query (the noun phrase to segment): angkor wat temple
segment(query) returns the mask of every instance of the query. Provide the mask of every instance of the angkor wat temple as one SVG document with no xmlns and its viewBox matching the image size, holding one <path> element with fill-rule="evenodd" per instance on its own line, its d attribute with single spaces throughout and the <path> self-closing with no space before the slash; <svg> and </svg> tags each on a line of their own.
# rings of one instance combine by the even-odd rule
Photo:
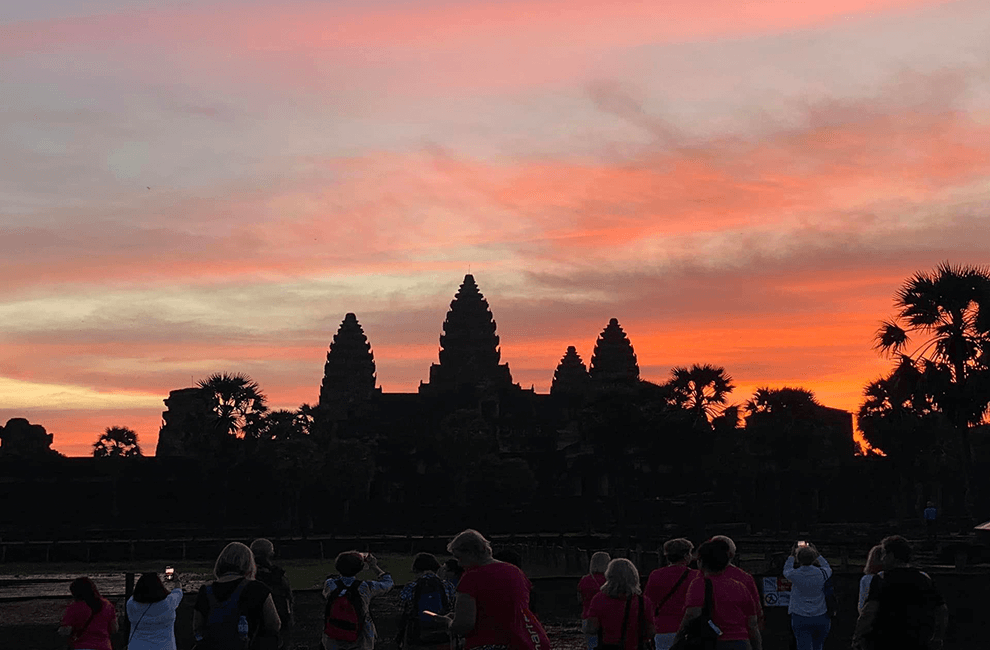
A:
<svg viewBox="0 0 990 650">
<path fill-rule="evenodd" d="M 632 389 L 640 383 L 638 363 L 632 345 L 616 319 L 611 319 L 598 338 L 589 369 L 573 347 L 569 345 L 554 373 L 550 394 L 540 394 L 514 383 L 508 363 L 502 363 L 494 317 L 473 276 L 468 273 L 451 303 L 440 336 L 439 362 L 430 366 L 428 380 L 420 383 L 417 393 L 385 393 L 377 385 L 376 367 L 372 347 L 354 313 L 348 313 L 330 343 L 319 393 L 318 412 L 333 432 L 380 442 L 382 432 L 420 422 L 427 413 L 430 420 L 462 410 L 477 410 L 493 427 L 502 451 L 524 452 L 527 437 L 533 437 L 538 419 L 558 419 L 565 411 L 594 391 Z M 157 456 L 185 456 L 191 428 L 183 427 L 185 421 L 202 421 L 209 409 L 197 387 L 170 392 L 156 451 Z"/>
</svg>

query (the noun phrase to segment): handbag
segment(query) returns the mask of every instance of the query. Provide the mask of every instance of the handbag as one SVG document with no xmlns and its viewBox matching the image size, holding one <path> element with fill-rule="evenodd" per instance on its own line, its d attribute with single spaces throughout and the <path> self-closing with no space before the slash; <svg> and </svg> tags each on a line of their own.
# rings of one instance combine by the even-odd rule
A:
<svg viewBox="0 0 990 650">
<path fill-rule="evenodd" d="M 714 604 L 712 581 L 708 578 L 704 578 L 705 584 L 705 600 L 701 615 L 689 621 L 679 633 L 679 637 L 670 650 L 714 650 L 721 632 L 711 619 Z"/>
</svg>

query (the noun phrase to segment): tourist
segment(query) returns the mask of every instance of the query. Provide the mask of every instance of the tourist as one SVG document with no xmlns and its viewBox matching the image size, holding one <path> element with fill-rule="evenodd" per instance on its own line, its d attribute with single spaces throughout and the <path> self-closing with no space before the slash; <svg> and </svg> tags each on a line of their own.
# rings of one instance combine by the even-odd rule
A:
<svg viewBox="0 0 990 650">
<path fill-rule="evenodd" d="M 792 583 L 788 608 L 797 650 L 822 650 L 831 626 L 831 619 L 828 613 L 824 589 L 826 580 L 832 575 L 832 571 L 826 559 L 820 555 L 814 545 L 802 540 L 795 544 L 790 555 L 785 562 L 782 575 Z"/>
<path fill-rule="evenodd" d="M 394 584 L 392 576 L 378 565 L 377 559 L 373 554 L 349 551 L 338 555 L 335 561 L 335 567 L 340 576 L 328 578 L 323 586 L 323 595 L 328 601 L 328 607 L 332 607 L 335 600 L 349 598 L 348 590 L 353 589 L 356 583 L 356 594 L 359 598 L 358 628 L 355 640 L 349 640 L 346 634 L 328 634 L 328 629 L 325 625 L 322 637 L 324 650 L 371 650 L 377 641 L 377 630 L 370 612 L 370 603 L 373 598 L 386 593 L 391 590 Z M 357 576 L 366 566 L 375 576 L 375 580 L 359 580 Z"/>
<path fill-rule="evenodd" d="M 450 582 L 442 580 L 438 575 L 440 565 L 435 556 L 429 553 L 419 553 L 414 558 L 412 568 L 415 579 L 404 587 L 399 595 L 402 610 L 397 637 L 397 645 L 411 650 L 419 648 L 435 648 L 439 650 L 448 650 L 450 643 L 450 637 L 444 620 L 422 614 L 424 610 L 443 616 L 451 612 L 456 598 L 456 589 Z"/>
<path fill-rule="evenodd" d="M 685 601 L 689 585 L 696 578 L 700 576 L 700 572 L 689 567 L 694 558 L 692 541 L 682 538 L 670 539 L 663 545 L 662 552 L 667 565 L 650 573 L 644 593 L 654 604 L 655 646 L 656 650 L 670 650 L 684 616 L 686 607 Z"/>
<path fill-rule="evenodd" d="M 101 596 L 95 584 L 87 577 L 78 577 L 70 583 L 69 589 L 74 601 L 69 604 L 62 618 L 58 633 L 68 637 L 68 647 L 74 650 L 112 650 L 110 636 L 119 630 L 115 608 L 109 601 Z"/>
<path fill-rule="evenodd" d="M 729 559 L 730 563 L 725 570 L 727 576 L 738 581 L 744 585 L 751 597 L 755 601 L 757 608 L 757 613 L 759 626 L 762 631 L 765 627 L 764 612 L 761 597 L 754 578 L 751 574 L 737 566 L 733 561 L 736 557 L 737 549 L 735 542 L 729 537 L 724 535 L 715 535 L 712 539 L 724 542 L 727 546 L 729 550 Z"/>
<path fill-rule="evenodd" d="M 278 644 L 278 649 L 287 648 L 293 619 L 292 615 L 294 607 L 294 597 L 290 583 L 284 570 L 273 563 L 275 555 L 275 548 L 271 541 L 267 539 L 260 538 L 253 541 L 250 546 L 257 568 L 255 579 L 263 583 L 270 589 L 273 601 L 281 623 Z"/>
<path fill-rule="evenodd" d="M 523 634 L 522 626 L 522 613 L 528 612 L 531 584 L 522 571 L 513 565 L 493 559 L 491 544 L 477 530 L 467 529 L 453 538 L 447 549 L 465 570 L 458 584 L 453 615 L 445 616 L 451 633 L 463 637 L 465 650 L 484 647 L 488 649 L 506 648 Z"/>
<path fill-rule="evenodd" d="M 135 585 L 133 595 L 127 601 L 125 607 L 130 627 L 128 635 L 127 650 L 176 650 L 175 627 L 176 613 L 183 596 L 181 585 L 174 574 L 168 582 L 171 589 L 167 588 L 157 573 L 151 572 L 142 574 Z"/>
<path fill-rule="evenodd" d="M 605 572 L 606 581 L 601 590 L 592 600 L 589 608 L 586 629 L 589 634 L 597 634 L 599 638 L 598 648 L 615 648 L 619 650 L 637 650 L 653 639 L 655 632 L 652 613 L 653 609 L 652 601 L 642 595 L 638 570 L 630 560 L 623 558 L 616 558 L 609 563 Z"/>
<path fill-rule="evenodd" d="M 870 585 L 875 575 L 882 574 L 883 569 L 882 556 L 882 546 L 876 545 L 869 551 L 863 571 L 864 574 L 860 581 L 859 590 L 858 611 L 862 613 L 868 594 Z"/>
<path fill-rule="evenodd" d="M 577 589 L 577 598 L 582 607 L 581 617 L 582 621 L 582 629 L 586 636 L 587 648 L 591 650 L 596 647 L 598 638 L 597 634 L 589 634 L 586 629 L 589 609 L 592 600 L 600 591 L 606 580 L 604 573 L 611 559 L 610 555 L 606 552 L 599 551 L 594 553 L 590 558 L 589 573 L 580 579 Z"/>
<path fill-rule="evenodd" d="M 438 574 L 444 581 L 448 582 L 456 589 L 461 576 L 463 575 L 464 570 L 455 558 L 448 558 L 443 564 Z"/>
<path fill-rule="evenodd" d="M 926 538 L 929 544 L 934 545 L 937 540 L 937 510 L 933 501 L 929 500 L 923 512 L 923 517 L 926 529 Z"/>
<path fill-rule="evenodd" d="M 710 621 L 722 631 L 717 643 L 717 650 L 762 650 L 762 640 L 759 628 L 756 604 L 746 586 L 728 575 L 730 554 L 728 544 L 722 539 L 712 539 L 699 546 L 697 557 L 702 576 L 692 581 L 687 593 L 685 615 L 675 639 L 675 644 L 683 636 L 691 621 L 701 616 L 705 604 L 707 583 L 711 584 L 713 607 L 710 614 Z"/>
<path fill-rule="evenodd" d="M 277 639 L 280 622 L 270 591 L 267 586 L 255 579 L 257 567 L 249 546 L 238 542 L 230 542 L 220 553 L 215 563 L 214 570 L 215 581 L 203 585 L 199 591 L 194 605 L 193 622 L 193 632 L 197 642 L 204 640 L 209 643 L 213 640 L 230 637 L 232 625 L 237 627 L 237 633 L 243 637 L 242 624 L 247 623 L 246 636 L 250 639 Z"/>
<path fill-rule="evenodd" d="M 942 647 L 948 614 L 944 601 L 929 575 L 910 565 L 913 553 L 910 544 L 902 536 L 894 535 L 883 539 L 880 544 L 884 571 L 872 579 L 866 603 L 857 623 L 853 639 L 854 647 L 878 650 L 936 650 Z"/>
</svg>

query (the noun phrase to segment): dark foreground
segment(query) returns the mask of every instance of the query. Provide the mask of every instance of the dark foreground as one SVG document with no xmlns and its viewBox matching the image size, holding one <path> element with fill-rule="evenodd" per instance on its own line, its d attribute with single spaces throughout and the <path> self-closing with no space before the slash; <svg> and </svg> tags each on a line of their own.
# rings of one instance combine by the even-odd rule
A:
<svg viewBox="0 0 990 650">
<path fill-rule="evenodd" d="M 945 645 L 946 650 L 967 650 L 984 646 L 982 619 L 990 599 L 990 575 L 983 573 L 945 573 L 934 576 L 950 608 L 950 625 Z M 60 617 L 69 600 L 65 598 L 43 598 L 0 603 L 0 650 L 51 650 L 65 645 L 55 632 Z M 578 650 L 585 645 L 578 626 L 579 611 L 575 599 L 577 578 L 534 578 L 533 609 L 546 625 L 554 650 Z M 291 632 L 290 648 L 317 650 L 322 622 L 324 602 L 318 590 L 297 591 L 297 622 Z M 835 620 L 826 645 L 826 650 L 843 650 L 848 649 L 856 616 L 856 597 L 860 573 L 837 574 L 837 591 L 840 598 L 840 614 Z M 398 588 L 372 602 L 372 612 L 381 638 L 377 647 L 383 650 L 396 650 L 394 639 L 399 611 Z M 766 650 L 787 650 L 790 646 L 789 622 L 785 608 L 771 607 L 766 610 L 767 627 L 764 637 Z M 186 595 L 179 610 L 176 629 L 178 650 L 189 650 L 192 645 L 191 619 L 195 593 Z M 115 649 L 125 648 L 124 638 L 115 639 Z"/>
</svg>

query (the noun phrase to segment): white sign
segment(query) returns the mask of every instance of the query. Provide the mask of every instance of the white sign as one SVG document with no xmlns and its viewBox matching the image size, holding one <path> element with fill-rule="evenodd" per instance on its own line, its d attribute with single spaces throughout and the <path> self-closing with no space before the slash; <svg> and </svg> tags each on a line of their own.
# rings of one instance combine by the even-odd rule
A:
<svg viewBox="0 0 990 650">
<path fill-rule="evenodd" d="M 786 607 L 789 605 L 791 586 L 790 581 L 782 577 L 765 577 L 763 580 L 763 605 L 769 607 Z"/>
</svg>

